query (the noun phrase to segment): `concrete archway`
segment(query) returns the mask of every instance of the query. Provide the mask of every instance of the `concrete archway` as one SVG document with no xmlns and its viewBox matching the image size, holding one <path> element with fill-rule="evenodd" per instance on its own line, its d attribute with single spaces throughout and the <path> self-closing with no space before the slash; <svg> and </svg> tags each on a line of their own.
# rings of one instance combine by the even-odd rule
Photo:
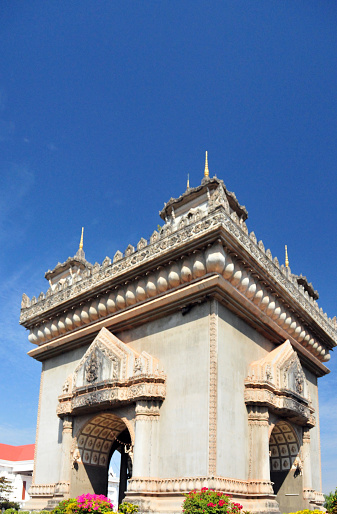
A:
<svg viewBox="0 0 337 514">
<path fill-rule="evenodd" d="M 71 472 L 70 497 L 74 497 L 86 493 L 107 494 L 108 484 L 108 468 L 111 457 L 114 451 L 119 451 L 121 455 L 120 486 L 119 503 L 123 500 L 127 486 L 127 478 L 129 478 L 132 471 L 131 461 L 130 457 L 133 444 L 133 439 L 128 421 L 108 412 L 104 412 L 93 416 L 80 430 L 75 439 L 75 446 L 73 450 L 73 456 L 77 453 L 78 457 L 74 462 Z"/>
<path fill-rule="evenodd" d="M 269 444 L 270 460 L 270 477 L 279 507 L 281 512 L 292 512 L 297 511 L 305 507 L 303 496 L 303 484 L 299 452 L 300 452 L 300 445 L 295 431 L 291 424 L 285 421 L 279 421 L 274 427 L 270 436 Z"/>
</svg>

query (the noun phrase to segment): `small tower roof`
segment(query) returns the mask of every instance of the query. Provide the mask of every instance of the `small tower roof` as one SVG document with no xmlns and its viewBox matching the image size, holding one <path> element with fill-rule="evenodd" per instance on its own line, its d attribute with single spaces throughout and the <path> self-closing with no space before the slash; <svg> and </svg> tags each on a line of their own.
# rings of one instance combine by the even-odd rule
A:
<svg viewBox="0 0 337 514">
<path fill-rule="evenodd" d="M 224 182 L 216 177 L 210 178 L 203 177 L 201 185 L 187 189 L 182 195 L 177 198 L 172 198 L 165 204 L 163 209 L 159 213 L 160 217 L 164 220 L 171 215 L 172 211 L 184 206 L 198 198 L 203 196 L 207 191 L 211 192 L 219 187 L 219 185 L 223 188 L 229 203 L 231 209 L 237 213 L 239 217 L 245 221 L 248 217 L 248 213 L 245 206 L 240 205 L 234 193 L 227 190 Z"/>
<path fill-rule="evenodd" d="M 72 271 L 83 270 L 92 268 L 92 264 L 88 262 L 85 258 L 85 253 L 83 249 L 83 239 L 84 227 L 82 227 L 81 238 L 80 237 L 79 249 L 73 257 L 69 257 L 65 262 L 61 263 L 59 262 L 53 270 L 48 270 L 45 274 L 45 278 L 52 283 L 57 282 L 59 278 L 64 278 L 69 275 Z"/>
</svg>

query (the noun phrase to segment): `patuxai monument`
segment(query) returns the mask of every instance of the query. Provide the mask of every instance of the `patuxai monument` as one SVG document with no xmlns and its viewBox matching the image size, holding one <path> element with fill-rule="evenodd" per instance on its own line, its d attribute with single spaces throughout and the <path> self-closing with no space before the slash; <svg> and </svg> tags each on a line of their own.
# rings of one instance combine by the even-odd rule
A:
<svg viewBox="0 0 337 514">
<path fill-rule="evenodd" d="M 328 317 L 317 304 L 318 294 L 304 276 L 292 274 L 287 257 L 284 266 L 246 226 L 247 210 L 217 177 L 210 178 L 206 156 L 204 175 L 198 187 L 188 187 L 178 199 L 171 198 L 159 214 L 165 224 L 147 239 L 141 238 L 136 247 L 129 245 L 124 251 L 93 265 L 86 260 L 83 248 L 83 232 L 78 252 L 45 274 L 50 289 L 31 299 L 23 295 L 20 323 L 30 331 L 29 340 L 35 346 L 28 354 L 42 363 L 33 478 L 29 509 L 53 508 L 62 499 L 85 493 L 106 494 L 109 463 L 114 451 L 121 453 L 119 498 L 139 504 L 141 513 L 181 514 L 182 493 L 207 487 L 226 492 L 251 512 L 278 513 L 322 507 L 319 416 L 317 378 L 329 373 L 326 364 L 337 341 L 336 320 Z"/>
</svg>

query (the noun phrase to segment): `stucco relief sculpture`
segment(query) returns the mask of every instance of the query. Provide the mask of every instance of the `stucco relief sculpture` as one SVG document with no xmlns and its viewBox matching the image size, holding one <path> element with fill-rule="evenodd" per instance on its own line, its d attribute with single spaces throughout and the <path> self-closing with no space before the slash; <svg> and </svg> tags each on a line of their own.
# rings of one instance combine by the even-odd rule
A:
<svg viewBox="0 0 337 514">
<path fill-rule="evenodd" d="M 76 368 L 72 376 L 68 377 L 62 389 L 57 410 L 58 415 L 62 417 L 67 414 L 71 414 L 80 409 L 91 408 L 98 408 L 99 406 L 121 402 L 132 402 L 144 398 L 149 399 L 153 398 L 163 400 L 165 396 L 165 374 L 159 370 L 159 362 L 144 351 L 140 355 L 126 345 L 103 327 Z"/>
<path fill-rule="evenodd" d="M 245 400 L 247 405 L 257 404 L 258 405 L 266 405 L 271 410 L 290 418 L 296 418 L 297 422 L 304 425 L 313 426 L 314 420 L 314 411 L 308 391 L 308 387 L 306 379 L 297 355 L 288 340 L 284 343 L 276 348 L 260 361 L 252 362 L 249 368 L 248 376 L 245 381 Z"/>
<path fill-rule="evenodd" d="M 96 381 L 98 377 L 98 373 L 100 365 L 96 352 L 94 351 L 90 356 L 85 365 L 85 376 L 87 383 L 91 383 Z"/>
</svg>

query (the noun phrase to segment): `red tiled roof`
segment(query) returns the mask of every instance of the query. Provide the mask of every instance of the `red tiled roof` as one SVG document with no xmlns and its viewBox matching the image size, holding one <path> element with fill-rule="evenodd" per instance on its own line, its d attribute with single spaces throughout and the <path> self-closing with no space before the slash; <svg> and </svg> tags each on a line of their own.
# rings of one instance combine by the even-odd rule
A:
<svg viewBox="0 0 337 514">
<path fill-rule="evenodd" d="M 0 459 L 10 461 L 17 461 L 34 460 L 34 451 L 35 445 L 33 444 L 17 446 L 14 446 L 0 443 Z"/>
</svg>

